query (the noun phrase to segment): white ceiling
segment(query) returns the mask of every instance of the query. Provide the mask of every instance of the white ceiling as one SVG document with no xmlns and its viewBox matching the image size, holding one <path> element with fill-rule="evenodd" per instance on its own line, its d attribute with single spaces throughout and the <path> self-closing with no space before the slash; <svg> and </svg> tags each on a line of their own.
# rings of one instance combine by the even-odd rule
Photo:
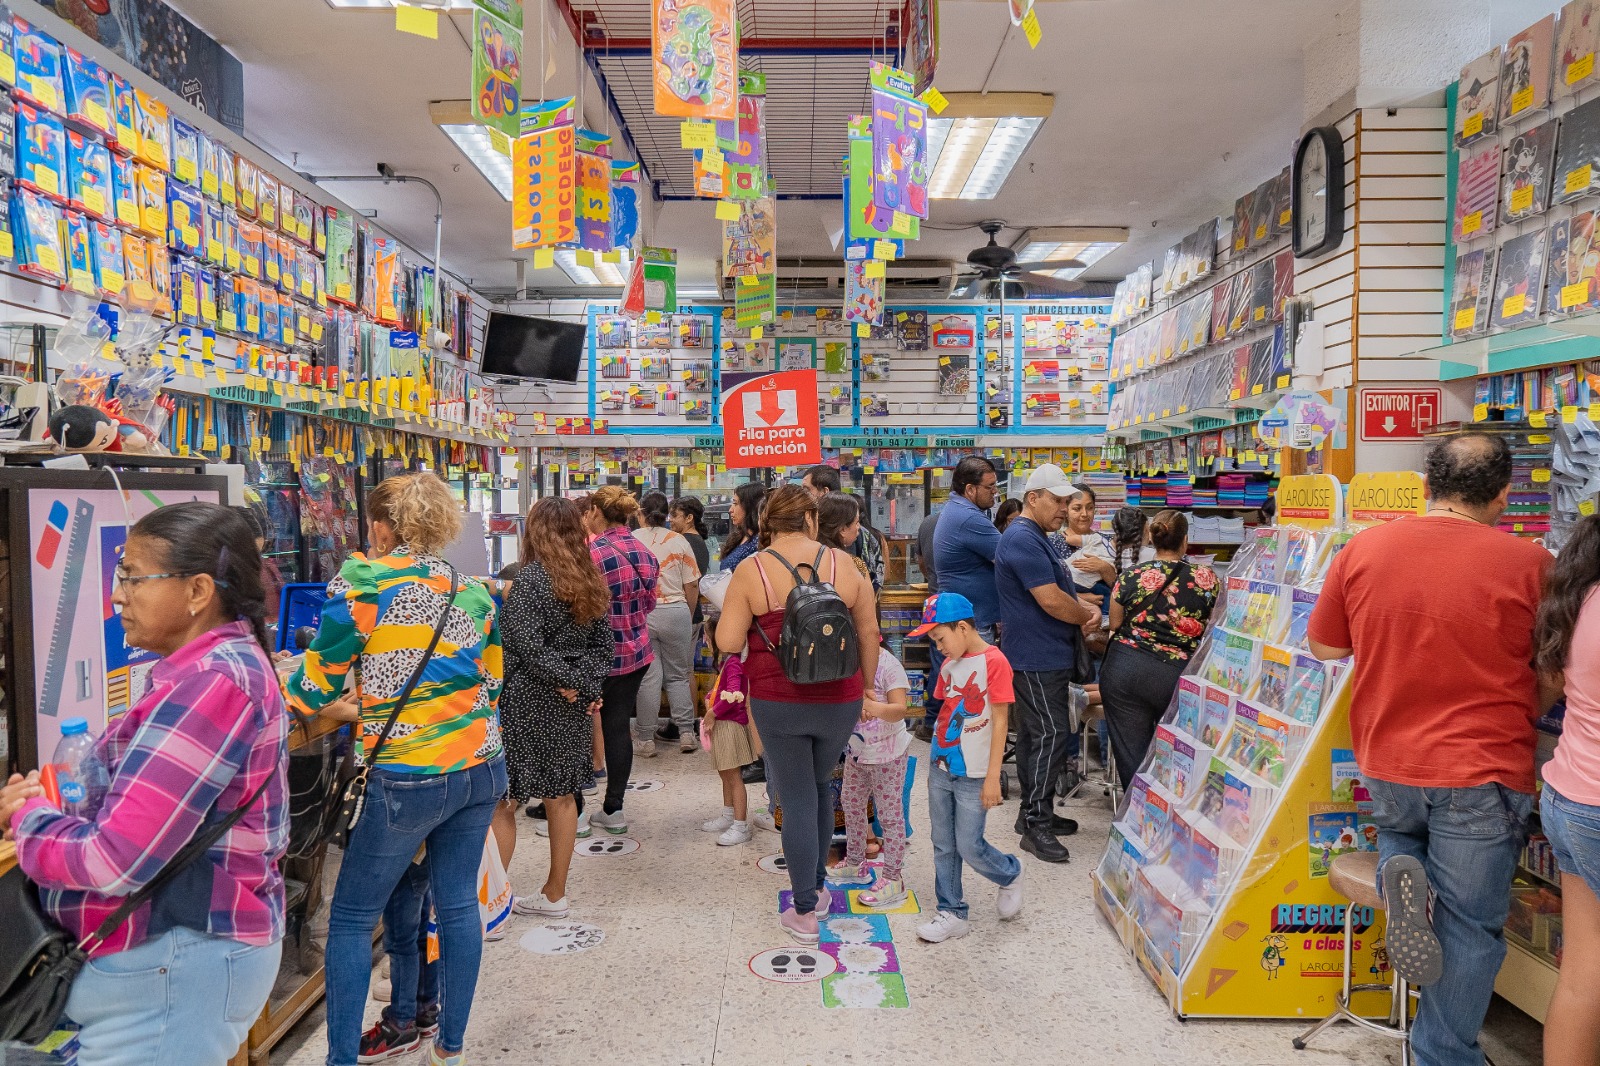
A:
<svg viewBox="0 0 1600 1066">
<path fill-rule="evenodd" d="M 936 82 L 942 91 L 1041 91 L 1055 94 L 1055 110 L 996 200 L 979 203 L 935 200 L 932 218 L 909 255 L 959 260 L 983 238 L 972 225 L 985 218 L 1005 219 L 1013 226 L 1129 226 L 1131 243 L 1090 270 L 1088 278 L 1115 279 L 1163 250 L 1287 163 L 1300 126 L 1302 47 L 1327 32 L 1332 5 L 1323 0 L 1042 0 L 1038 9 L 1044 39 L 1036 51 L 1009 25 L 1005 5 L 987 0 L 945 0 L 940 6 L 942 52 Z M 466 98 L 470 79 L 469 15 L 443 18 L 437 42 L 395 32 L 392 13 L 332 9 L 322 0 L 168 0 L 237 55 L 245 66 L 246 134 L 299 171 L 315 174 L 372 173 L 378 161 L 436 182 L 446 199 L 445 266 L 485 288 L 510 288 L 515 282 L 509 208 L 428 119 L 428 101 Z M 660 204 L 645 230 L 651 243 L 680 249 L 681 286 L 711 282 L 720 231 L 709 202 Z M 345 184 L 328 187 L 348 203 L 377 209 L 379 222 L 417 248 L 432 248 L 432 198 L 417 187 Z M 786 258 L 836 259 L 829 236 L 839 210 L 838 201 L 783 201 L 779 208 L 779 253 Z M 557 44 L 548 96 L 573 93 L 577 46 L 550 7 Z M 537 97 L 536 30 L 529 30 L 524 95 Z M 585 78 L 589 123 L 607 128 L 594 83 Z M 560 271 L 528 271 L 529 288 L 566 286 Z M 536 27 L 538 0 L 526 0 L 526 20 Z"/>
</svg>

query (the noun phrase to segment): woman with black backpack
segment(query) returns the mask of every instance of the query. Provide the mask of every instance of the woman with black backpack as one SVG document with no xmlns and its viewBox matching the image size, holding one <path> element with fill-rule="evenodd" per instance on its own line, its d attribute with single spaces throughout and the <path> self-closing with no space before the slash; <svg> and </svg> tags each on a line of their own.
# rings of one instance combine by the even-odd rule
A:
<svg viewBox="0 0 1600 1066">
<path fill-rule="evenodd" d="M 863 676 L 874 677 L 879 651 L 875 593 L 847 554 L 817 542 L 817 502 L 806 488 L 789 484 L 769 495 L 761 522 L 761 552 L 739 564 L 730 583 L 717 629 L 718 648 L 730 654 L 749 647 L 745 670 L 750 686 L 751 712 L 784 807 L 782 844 L 793 891 L 792 906 L 781 913 L 780 924 L 800 944 L 818 943 L 818 915 L 830 912 L 831 894 L 823 886 L 828 849 L 835 825 L 829 780 L 862 711 Z"/>
</svg>

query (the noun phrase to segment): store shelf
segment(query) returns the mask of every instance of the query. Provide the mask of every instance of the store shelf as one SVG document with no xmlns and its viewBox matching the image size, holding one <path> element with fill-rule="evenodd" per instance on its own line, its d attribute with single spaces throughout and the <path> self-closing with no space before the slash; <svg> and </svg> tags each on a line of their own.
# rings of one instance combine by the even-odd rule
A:
<svg viewBox="0 0 1600 1066">
<path fill-rule="evenodd" d="M 1506 937 L 1507 955 L 1496 980 L 1495 991 L 1521 1010 L 1542 1024 L 1547 1014 L 1559 971 L 1555 965 L 1511 937 Z"/>
<path fill-rule="evenodd" d="M 1420 350 L 1407 356 L 1408 360 L 1438 360 L 1440 380 L 1454 380 L 1482 375 L 1536 368 L 1591 358 L 1595 348 L 1590 338 L 1600 336 L 1600 311 L 1512 331 L 1439 345 Z"/>
</svg>

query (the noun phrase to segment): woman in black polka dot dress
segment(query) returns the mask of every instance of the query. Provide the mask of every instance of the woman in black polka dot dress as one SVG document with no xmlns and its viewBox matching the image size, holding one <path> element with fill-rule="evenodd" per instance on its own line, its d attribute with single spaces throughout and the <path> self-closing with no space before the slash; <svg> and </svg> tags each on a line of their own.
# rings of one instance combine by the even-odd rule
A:
<svg viewBox="0 0 1600 1066">
<path fill-rule="evenodd" d="M 566 881 L 578 829 L 578 796 L 592 781 L 592 710 L 597 709 L 613 655 L 613 638 L 608 615 L 610 592 L 588 549 L 577 505 L 563 498 L 545 498 L 534 505 L 527 518 L 521 551 L 522 563 L 499 616 L 505 659 L 505 685 L 498 704 L 509 779 L 508 796 L 496 814 L 496 836 L 508 867 L 515 840 L 515 811 L 533 797 L 544 800 L 552 852 L 548 877 L 540 892 L 518 898 L 513 907 L 520 913 L 562 918 L 567 914 Z"/>
</svg>

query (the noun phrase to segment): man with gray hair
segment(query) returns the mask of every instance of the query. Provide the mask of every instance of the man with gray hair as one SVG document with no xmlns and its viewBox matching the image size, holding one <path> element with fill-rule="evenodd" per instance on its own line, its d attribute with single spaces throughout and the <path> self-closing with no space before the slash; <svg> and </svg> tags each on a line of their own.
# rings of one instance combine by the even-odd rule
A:
<svg viewBox="0 0 1600 1066">
<path fill-rule="evenodd" d="M 1022 793 L 1018 824 L 1022 848 L 1046 862 L 1068 862 L 1069 852 L 1056 835 L 1076 832 L 1077 823 L 1053 814 L 1054 789 L 1069 754 L 1072 731 L 1070 689 L 1075 653 L 1074 627 L 1100 624 L 1100 610 L 1077 599 L 1073 577 L 1049 543 L 1048 534 L 1059 529 L 1065 519 L 1067 502 L 1077 489 L 1059 466 L 1047 464 L 1034 470 L 1026 483 L 1022 509 L 1001 536 L 994 563 L 1004 652 L 1014 671 L 1017 770 Z"/>
<path fill-rule="evenodd" d="M 1372 817 L 1378 829 L 1379 885 L 1386 902 L 1388 951 L 1396 973 L 1417 986 L 1432 986 L 1422 996 L 1411 1041 L 1418 1060 L 1428 1066 L 1477 1066 L 1485 1061 L 1478 1036 L 1506 950 L 1502 933 L 1509 909 L 1511 884 L 1534 794 L 1535 721 L 1550 702 L 1532 670 L 1534 621 L 1551 557 L 1545 549 L 1495 528 L 1508 504 L 1512 473 L 1511 449 L 1500 435 L 1467 433 L 1435 443 L 1426 457 L 1427 513 L 1364 530 L 1335 557 L 1308 625 L 1309 648 L 1322 660 L 1353 656 L 1350 727 L 1361 780 L 1372 796 Z"/>
</svg>

